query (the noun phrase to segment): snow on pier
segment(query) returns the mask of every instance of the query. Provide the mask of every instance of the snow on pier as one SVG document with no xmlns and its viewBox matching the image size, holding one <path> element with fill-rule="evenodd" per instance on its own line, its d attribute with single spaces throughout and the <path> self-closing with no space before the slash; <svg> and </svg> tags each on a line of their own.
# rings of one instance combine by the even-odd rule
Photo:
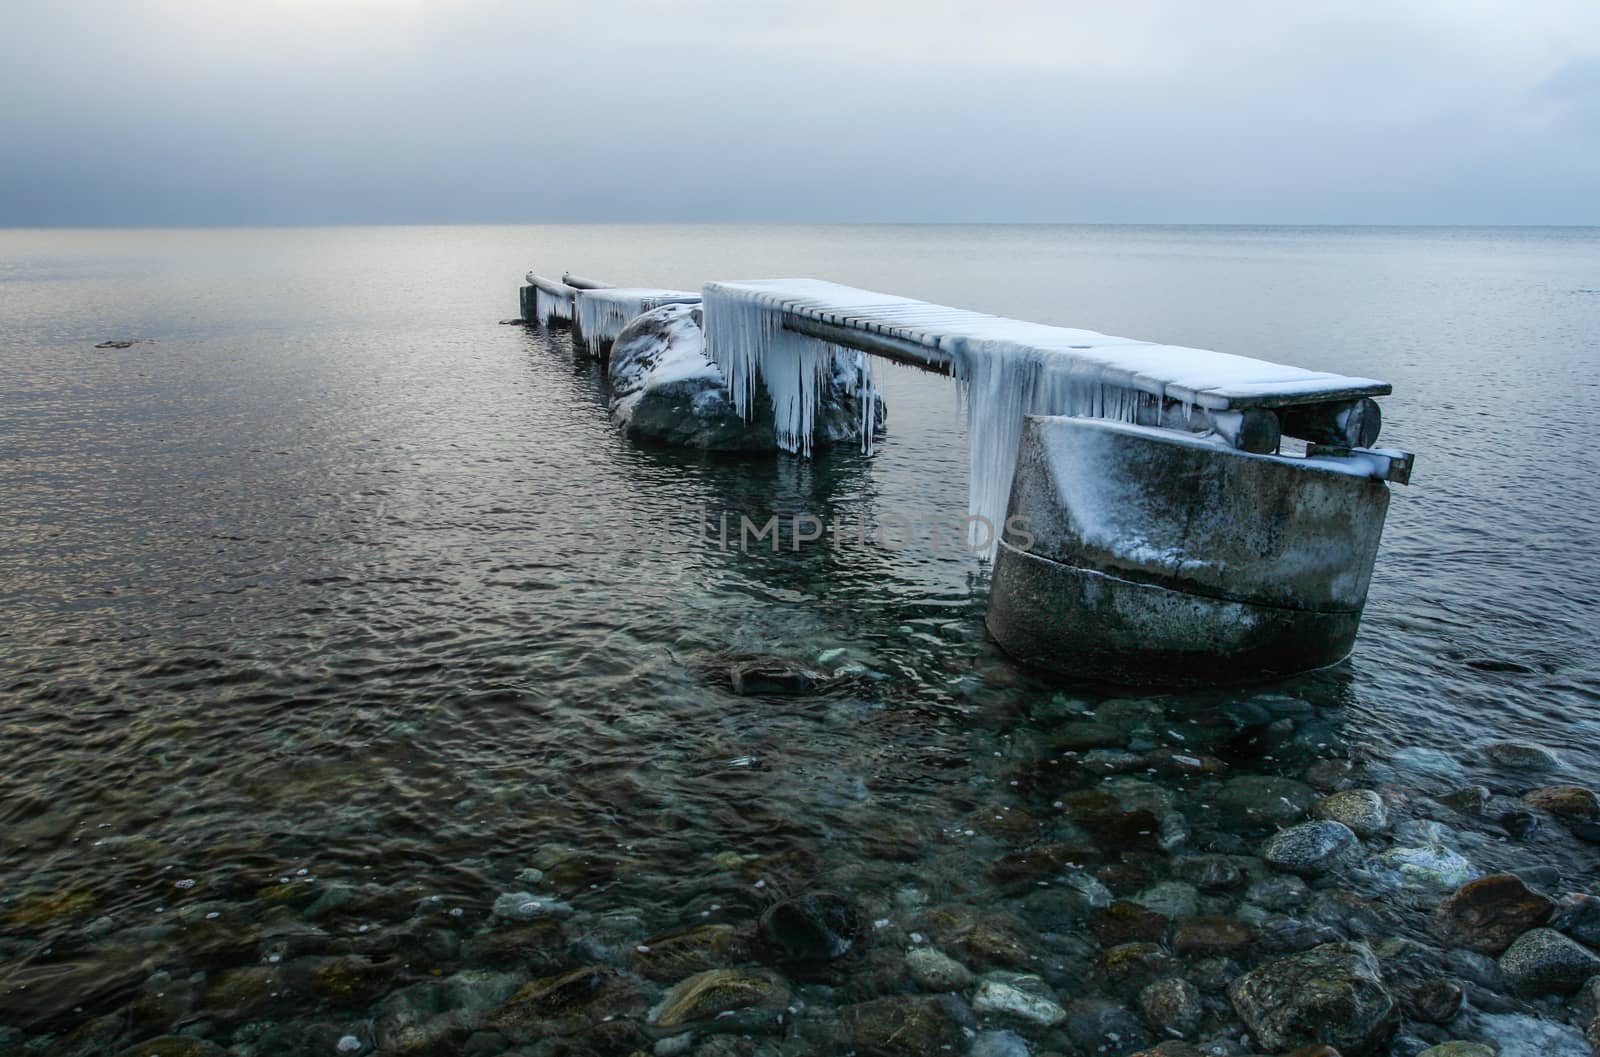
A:
<svg viewBox="0 0 1600 1057">
<path fill-rule="evenodd" d="M 1159 425 L 1177 403 L 1185 418 L 1194 412 L 1225 413 L 1352 400 L 1390 393 L 1388 383 L 1319 372 L 1218 352 L 1158 344 L 1083 330 L 1020 321 L 809 279 L 711 282 L 702 290 L 707 351 L 725 374 L 735 406 L 749 416 L 758 379 L 774 402 L 779 443 L 791 451 L 809 453 L 821 381 L 844 356 L 866 367 L 865 351 L 950 374 L 958 381 L 966 401 L 970 454 L 970 515 L 996 528 L 1003 523 L 1024 415 L 1063 415 Z M 874 385 L 870 369 L 861 370 L 863 401 L 870 402 Z"/>
</svg>

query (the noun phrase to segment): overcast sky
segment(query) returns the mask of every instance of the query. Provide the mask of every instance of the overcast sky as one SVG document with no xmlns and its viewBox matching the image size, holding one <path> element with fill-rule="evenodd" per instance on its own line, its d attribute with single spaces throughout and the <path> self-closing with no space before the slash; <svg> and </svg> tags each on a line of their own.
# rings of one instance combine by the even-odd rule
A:
<svg viewBox="0 0 1600 1057">
<path fill-rule="evenodd" d="M 0 225 L 612 221 L 663 220 L 1600 224 L 1600 4 L 1593 0 L 877 0 L 569 0 L 0 0 Z"/>
</svg>

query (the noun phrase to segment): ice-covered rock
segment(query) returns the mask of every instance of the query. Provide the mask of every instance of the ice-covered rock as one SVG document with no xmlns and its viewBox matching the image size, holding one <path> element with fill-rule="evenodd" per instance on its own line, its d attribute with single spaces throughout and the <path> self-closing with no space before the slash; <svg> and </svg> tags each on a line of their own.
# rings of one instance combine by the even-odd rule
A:
<svg viewBox="0 0 1600 1057">
<path fill-rule="evenodd" d="M 638 315 L 621 331 L 611 349 L 608 372 L 611 388 L 611 418 L 614 425 L 636 439 L 707 450 L 776 450 L 779 446 L 771 403 L 758 400 L 748 421 L 729 398 L 726 380 L 720 368 L 707 357 L 698 305 L 669 304 Z M 813 440 L 819 444 L 860 441 L 865 420 L 859 359 L 839 359 L 819 389 Z M 881 430 L 885 417 L 882 400 L 872 394 L 872 430 Z"/>
</svg>

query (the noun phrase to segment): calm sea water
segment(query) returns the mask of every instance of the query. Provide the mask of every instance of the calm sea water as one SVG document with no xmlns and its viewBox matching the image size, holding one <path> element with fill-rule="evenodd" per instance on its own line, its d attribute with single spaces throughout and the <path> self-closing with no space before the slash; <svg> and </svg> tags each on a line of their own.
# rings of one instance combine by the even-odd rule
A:
<svg viewBox="0 0 1600 1057">
<path fill-rule="evenodd" d="M 705 279 L 809 274 L 949 304 L 1392 380 L 1383 442 L 1417 452 L 1415 483 L 1396 490 L 1359 645 L 1346 666 L 1273 688 L 1130 699 L 1152 710 L 1155 741 L 1174 716 L 1294 715 L 1298 749 L 1250 766 L 1287 773 L 1322 754 L 1376 756 L 1419 744 L 1460 754 L 1474 742 L 1507 735 L 1557 746 L 1578 781 L 1600 764 L 1600 531 L 1590 439 L 1600 431 L 1600 230 L 1435 228 L 555 227 L 0 232 L 0 992 L 0 1019 L 33 1033 L 125 1007 L 153 977 L 259 964 L 289 912 L 262 893 L 285 878 L 311 892 L 353 890 L 353 911 L 317 926 L 345 938 L 408 928 L 418 900 L 439 896 L 468 947 L 440 962 L 459 969 L 520 869 L 577 855 L 594 867 L 560 894 L 577 908 L 573 940 L 609 950 L 701 917 L 748 919 L 775 890 L 831 885 L 874 907 L 913 880 L 940 898 L 990 899 L 970 878 L 1021 838 L 971 820 L 1034 807 L 1010 776 L 1062 717 L 1109 699 L 1020 671 L 983 639 L 984 567 L 952 543 L 817 546 L 782 555 L 725 553 L 697 538 L 689 511 L 803 512 L 880 522 L 965 511 L 965 445 L 953 390 L 940 378 L 888 371 L 889 431 L 876 456 L 710 458 L 636 448 L 608 428 L 603 377 L 559 336 L 507 325 L 522 272 L 572 270 L 628 285 L 696 287 Z M 728 651 L 772 652 L 850 669 L 843 688 L 800 699 L 737 698 L 705 681 L 699 663 Z M 370 1010 L 269 1007 L 255 1019 L 363 1024 Z M 223 954 L 187 937 L 186 906 L 243 936 Z M 194 1030 L 227 1044 L 233 1024 L 186 1011 Z M 111 338 L 150 339 L 123 351 L 92 348 Z"/>
</svg>

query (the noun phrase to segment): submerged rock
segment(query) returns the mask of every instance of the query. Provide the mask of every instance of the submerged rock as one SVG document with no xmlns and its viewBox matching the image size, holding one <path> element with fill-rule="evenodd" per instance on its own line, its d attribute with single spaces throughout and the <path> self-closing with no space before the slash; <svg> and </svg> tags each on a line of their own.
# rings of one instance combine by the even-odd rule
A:
<svg viewBox="0 0 1600 1057">
<path fill-rule="evenodd" d="M 653 936 L 636 946 L 630 957 L 636 971 L 647 978 L 664 982 L 676 981 L 698 972 L 725 967 L 747 960 L 750 954 L 748 938 L 742 930 L 726 924 L 708 924 Z"/>
<path fill-rule="evenodd" d="M 1373 1052 L 1392 1032 L 1398 1020 L 1398 1005 L 1382 982 L 1378 961 L 1366 944 L 1347 942 L 1326 945 L 1266 963 L 1230 984 L 1228 992 L 1236 1011 L 1265 1048 L 1277 1052 L 1320 1043 L 1337 1047 L 1347 1057 L 1360 1057 Z"/>
<path fill-rule="evenodd" d="M 1432 892 L 1445 892 L 1455 889 L 1478 876 L 1478 870 L 1461 855 L 1441 845 L 1435 844 L 1422 847 L 1394 847 L 1383 852 L 1368 862 L 1368 869 L 1377 880 L 1397 887 Z"/>
<path fill-rule="evenodd" d="M 606 967 L 592 966 L 529 982 L 486 1018 L 487 1025 L 505 1032 L 515 1039 L 533 1040 L 553 1036 L 574 1034 L 616 1017 L 643 1013 L 647 1003 L 643 988 L 634 980 Z"/>
<path fill-rule="evenodd" d="M 1584 893 L 1573 893 L 1564 896 L 1556 906 L 1548 922 L 1551 927 L 1570 936 L 1591 947 L 1600 948 L 1600 899 Z"/>
<path fill-rule="evenodd" d="M 1520 935 L 1547 922 L 1555 906 L 1547 897 L 1530 889 L 1514 874 L 1496 874 L 1468 882 L 1444 899 L 1435 910 L 1434 921 L 1436 931 L 1448 944 L 1487 954 L 1500 954 Z"/>
<path fill-rule="evenodd" d="M 699 305 L 671 304 L 648 311 L 631 321 L 612 345 L 608 371 L 611 388 L 611 418 L 614 425 L 636 439 L 707 450 L 776 450 L 773 408 L 760 387 L 748 421 L 734 408 L 723 373 L 706 355 Z M 842 357 L 823 382 L 814 428 L 814 443 L 825 444 L 859 440 L 863 416 L 859 397 L 860 369 L 853 357 Z M 881 429 L 885 417 L 882 400 L 874 397 L 873 429 Z"/>
<path fill-rule="evenodd" d="M 681 981 L 670 989 L 651 1013 L 649 1022 L 661 1028 L 673 1028 L 749 1010 L 781 1015 L 790 1000 L 790 992 L 786 983 L 774 973 L 762 970 L 739 970 L 717 969 L 700 973 Z"/>
<path fill-rule="evenodd" d="M 1492 741 L 1480 747 L 1484 757 L 1498 766 L 1525 771 L 1546 771 L 1558 768 L 1561 762 L 1559 757 L 1553 750 L 1532 743 L 1512 740 Z"/>
<path fill-rule="evenodd" d="M 1499 967 L 1507 982 L 1516 990 L 1531 994 L 1568 993 L 1577 990 L 1587 978 L 1600 972 L 1600 958 L 1562 933 L 1548 928 L 1536 928 L 1522 935 L 1506 949 L 1499 959 Z"/>
<path fill-rule="evenodd" d="M 1590 1057 L 1583 1035 L 1576 1028 L 1523 1014 L 1502 1013 L 1481 1015 L 1477 1020 L 1478 1030 L 1498 1047 L 1498 1057 Z"/>
<path fill-rule="evenodd" d="M 852 902 L 832 893 L 813 893 L 774 904 L 762 915 L 758 927 L 760 937 L 770 954 L 780 962 L 816 962 L 834 960 L 847 954 L 860 937 L 862 930 L 860 915 Z"/>
<path fill-rule="evenodd" d="M 1180 977 L 1167 977 L 1147 985 L 1138 996 L 1139 1008 L 1153 1031 L 1162 1036 L 1191 1037 L 1198 1031 L 1204 1013 L 1200 992 L 1194 985 Z"/>
<path fill-rule="evenodd" d="M 1262 856 L 1272 866 L 1303 876 L 1313 876 L 1333 870 L 1354 860 L 1360 853 L 1360 839 L 1343 823 L 1330 820 L 1318 820 L 1303 823 L 1278 832 L 1263 845 Z"/>
<path fill-rule="evenodd" d="M 1056 1002 L 1055 997 L 1043 980 L 1036 976 L 1023 974 L 996 972 L 985 975 L 979 982 L 972 996 L 972 1009 L 978 1013 L 1003 1015 L 1046 1026 L 1053 1026 L 1066 1018 L 1066 1010 Z"/>
<path fill-rule="evenodd" d="M 1342 822 L 1360 837 L 1375 837 L 1388 828 L 1388 813 L 1384 803 L 1377 793 L 1364 789 L 1352 789 L 1333 793 L 1317 802 L 1311 812 L 1318 818 Z"/>
<path fill-rule="evenodd" d="M 721 671 L 733 692 L 740 695 L 773 694 L 804 694 L 816 691 L 827 683 L 831 677 L 829 673 L 800 662 L 777 656 L 761 655 L 736 655 L 720 659 Z"/>
<path fill-rule="evenodd" d="M 1559 785 L 1533 789 L 1522 796 L 1522 801 L 1532 807 L 1540 808 L 1565 819 L 1580 821 L 1590 821 L 1600 818 L 1600 799 L 1590 789 L 1574 785 Z"/>
<path fill-rule="evenodd" d="M 960 1027 L 939 999 L 926 996 L 893 996 L 845 1007 L 840 1011 L 839 1024 L 844 1041 L 863 1057 L 922 1057 L 943 1052 L 954 1052 L 960 1047 L 962 1036 Z"/>
<path fill-rule="evenodd" d="M 1268 775 L 1243 775 L 1226 781 L 1215 797 L 1215 806 L 1219 812 L 1238 821 L 1257 824 L 1264 827 L 1280 826 L 1300 819 L 1318 798 L 1317 793 L 1307 784 L 1291 779 Z"/>
<path fill-rule="evenodd" d="M 934 992 L 963 991 L 973 983 L 973 973 L 963 965 L 935 948 L 919 946 L 906 953 L 906 964 L 909 975 L 924 989 Z"/>
</svg>

